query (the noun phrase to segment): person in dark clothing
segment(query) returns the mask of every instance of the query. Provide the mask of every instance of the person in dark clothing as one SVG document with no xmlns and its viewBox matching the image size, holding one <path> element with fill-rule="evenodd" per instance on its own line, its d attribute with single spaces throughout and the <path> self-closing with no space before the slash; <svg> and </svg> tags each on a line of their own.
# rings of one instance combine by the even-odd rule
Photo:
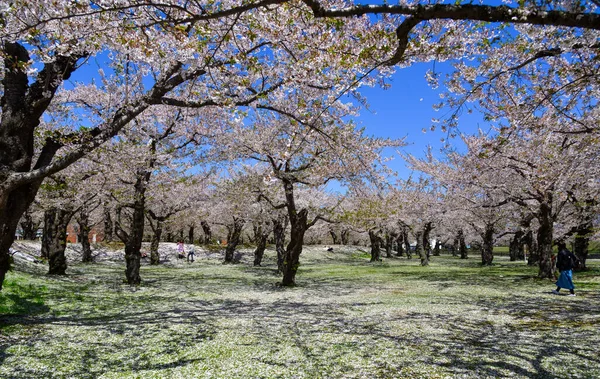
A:
<svg viewBox="0 0 600 379">
<path fill-rule="evenodd" d="M 570 293 L 568 296 L 575 296 L 574 287 L 575 289 L 572 278 L 572 269 L 576 266 L 577 260 L 576 256 L 572 252 L 568 250 L 565 243 L 561 241 L 557 243 L 558 249 L 558 253 L 556 263 L 556 267 L 559 269 L 560 273 L 558 280 L 556 283 L 557 288 L 551 292 L 558 295 L 561 288 L 569 289 Z"/>
</svg>

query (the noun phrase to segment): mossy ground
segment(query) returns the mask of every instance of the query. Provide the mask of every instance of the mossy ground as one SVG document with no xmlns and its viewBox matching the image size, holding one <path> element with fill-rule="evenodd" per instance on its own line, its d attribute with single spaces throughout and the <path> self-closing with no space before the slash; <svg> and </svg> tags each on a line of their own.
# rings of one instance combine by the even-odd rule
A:
<svg viewBox="0 0 600 379">
<path fill-rule="evenodd" d="M 71 267 L 67 277 L 51 277 L 19 271 L 9 272 L 0 301 L 0 378 L 501 378 L 600 378 L 600 261 L 589 261 L 590 271 L 575 274 L 578 297 L 552 296 L 553 282 L 534 278 L 538 270 L 497 256 L 493 267 L 480 267 L 478 257 L 462 260 L 448 256 L 434 257 L 429 267 L 420 267 L 418 259 L 393 258 L 373 265 L 358 249 L 337 247 L 333 253 L 320 248 L 309 248 L 303 253 L 296 288 L 281 288 L 274 272 L 274 252 L 267 252 L 265 267 L 254 268 L 246 264 L 224 265 L 217 259 L 205 259 L 168 266 L 142 268 L 143 285 L 135 288 L 123 284 L 123 264 L 109 262 Z"/>
</svg>

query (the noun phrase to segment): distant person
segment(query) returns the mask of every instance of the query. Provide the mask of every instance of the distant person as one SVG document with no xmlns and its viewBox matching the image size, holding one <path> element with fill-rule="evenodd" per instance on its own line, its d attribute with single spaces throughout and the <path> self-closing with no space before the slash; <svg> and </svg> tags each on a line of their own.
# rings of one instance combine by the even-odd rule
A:
<svg viewBox="0 0 600 379">
<path fill-rule="evenodd" d="M 177 248 L 178 258 L 182 259 L 185 258 L 184 250 L 184 246 L 183 241 L 180 240 L 178 243 Z"/>
<path fill-rule="evenodd" d="M 195 251 L 193 246 L 188 249 L 187 258 L 187 262 L 194 262 L 194 255 Z"/>
<path fill-rule="evenodd" d="M 559 294 L 559 291 L 563 288 L 568 289 L 571 293 L 567 296 L 575 296 L 574 287 L 575 289 L 572 278 L 572 271 L 578 261 L 576 257 L 572 252 L 568 250 L 564 242 L 561 241 L 557 243 L 558 248 L 558 252 L 556 260 L 556 266 L 560 272 L 558 280 L 556 283 L 557 288 L 551 292 L 555 294 Z"/>
</svg>

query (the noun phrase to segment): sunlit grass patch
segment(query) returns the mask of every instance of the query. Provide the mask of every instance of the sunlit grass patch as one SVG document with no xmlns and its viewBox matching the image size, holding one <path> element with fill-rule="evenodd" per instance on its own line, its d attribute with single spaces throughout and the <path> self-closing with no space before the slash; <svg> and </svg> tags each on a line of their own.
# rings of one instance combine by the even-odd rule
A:
<svg viewBox="0 0 600 379">
<path fill-rule="evenodd" d="M 27 274 L 12 273 L 4 282 L 2 292 L 0 292 L 0 315 L 31 315 L 47 311 L 48 309 L 44 304 L 44 300 L 46 293 L 46 287 L 42 284 L 31 279 Z M 0 328 L 3 326 L 0 323 Z"/>
</svg>

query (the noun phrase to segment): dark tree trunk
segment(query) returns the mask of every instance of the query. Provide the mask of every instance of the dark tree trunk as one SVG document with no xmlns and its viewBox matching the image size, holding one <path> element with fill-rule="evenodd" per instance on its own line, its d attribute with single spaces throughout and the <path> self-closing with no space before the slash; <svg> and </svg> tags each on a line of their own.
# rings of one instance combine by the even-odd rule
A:
<svg viewBox="0 0 600 379">
<path fill-rule="evenodd" d="M 49 258 L 49 253 L 52 241 L 53 232 L 56 216 L 56 209 L 51 208 L 44 211 L 44 222 L 41 247 L 41 257 L 47 259 Z"/>
<path fill-rule="evenodd" d="M 129 233 L 125 232 L 121 225 L 121 211 L 117 210 L 117 220 L 116 227 L 117 235 L 125 245 L 125 252 L 126 268 L 125 273 L 127 283 L 131 285 L 138 285 L 141 281 L 140 273 L 141 257 L 141 248 L 144 230 L 145 212 L 145 194 L 148 182 L 150 178 L 151 172 L 147 170 L 139 170 L 136 175 L 136 179 L 134 196 L 133 211 Z"/>
<path fill-rule="evenodd" d="M 299 265 L 299 258 L 302 252 L 304 237 L 305 233 L 308 228 L 308 223 L 307 219 L 308 215 L 308 211 L 303 209 L 295 215 L 295 208 L 293 210 L 294 214 L 290 214 L 290 224 L 291 228 L 290 235 L 290 241 L 286 248 L 283 265 L 283 273 L 282 286 L 295 286 L 295 278 Z"/>
<path fill-rule="evenodd" d="M 407 259 L 412 259 L 412 252 L 409 239 L 408 236 L 408 231 L 404 229 L 402 233 L 407 257 Z"/>
<path fill-rule="evenodd" d="M 89 240 L 90 227 L 89 222 L 89 215 L 86 205 L 80 211 L 77 220 L 79 227 L 79 238 L 81 243 L 82 249 L 82 262 L 87 263 L 93 262 L 92 252 Z"/>
<path fill-rule="evenodd" d="M 457 257 L 458 256 L 459 248 L 459 241 L 458 234 L 454 239 L 451 248 L 451 253 L 453 257 Z"/>
<path fill-rule="evenodd" d="M 464 237 L 464 233 L 462 229 L 458 232 L 459 252 L 461 260 L 462 259 L 468 259 L 468 253 Z"/>
<path fill-rule="evenodd" d="M 594 233 L 593 224 L 592 222 L 586 222 L 578 225 L 575 236 L 574 245 L 574 253 L 577 257 L 579 261 L 579 269 L 583 270 L 587 270 L 586 261 L 588 256 L 590 237 Z"/>
<path fill-rule="evenodd" d="M 418 254 L 420 258 L 422 267 L 423 266 L 425 266 L 429 265 L 429 260 L 426 252 L 424 248 L 423 247 L 424 234 L 421 230 L 416 233 L 416 245 L 415 250 L 417 255 Z"/>
<path fill-rule="evenodd" d="M 260 266 L 263 258 L 267 243 L 268 238 L 270 234 L 270 230 L 261 224 L 258 225 L 257 235 L 258 241 L 256 241 L 257 245 L 256 249 L 254 253 L 254 266 Z"/>
<path fill-rule="evenodd" d="M 56 91 L 64 80 L 68 79 L 75 69 L 78 57 L 56 55 L 52 61 L 45 63 L 43 69 L 39 71 L 36 81 L 30 84 L 26 71 L 29 66 L 30 57 L 26 49 L 18 43 L 2 42 L 0 49 L 4 60 L 2 78 L 3 93 L 0 102 L 2 110 L 0 118 L 0 292 L 7 272 L 10 268 L 9 249 L 14 241 L 19 220 L 32 203 L 43 179 L 35 179 L 24 183 L 18 184 L 9 180 L 11 173 L 24 173 L 31 171 L 34 155 L 34 134 L 42 116 L 52 100 Z M 33 168 L 38 169 L 48 165 L 62 145 L 48 137 Z"/>
<path fill-rule="evenodd" d="M 404 254 L 403 242 L 404 242 L 402 233 L 399 233 L 396 240 L 397 246 L 397 256 L 403 256 Z"/>
<path fill-rule="evenodd" d="M 277 254 L 277 262 L 278 272 L 283 273 L 284 266 L 285 250 L 285 231 L 287 223 L 287 217 L 283 216 L 272 219 L 273 227 L 273 233 L 275 242 L 275 246 Z"/>
<path fill-rule="evenodd" d="M 52 209 L 46 212 L 52 212 L 55 216 L 44 218 L 49 222 L 48 226 L 44 225 L 44 231 L 48 233 L 47 246 L 47 252 L 49 263 L 49 269 L 48 274 L 53 275 L 66 275 L 67 263 L 65 253 L 67 233 L 67 227 L 73 215 L 72 212 L 62 209 Z"/>
<path fill-rule="evenodd" d="M 528 266 L 532 266 L 537 264 L 539 260 L 539 255 L 538 251 L 537 238 L 535 238 L 533 231 L 529 231 L 524 238 L 524 243 L 527 247 L 528 255 Z"/>
<path fill-rule="evenodd" d="M 167 228 L 166 241 L 167 242 L 174 242 L 175 240 L 175 238 L 172 232 L 169 228 Z"/>
<path fill-rule="evenodd" d="M 259 236 L 262 230 L 262 226 L 259 222 L 255 221 L 252 224 L 252 226 L 253 232 L 251 236 L 249 236 L 250 240 L 251 243 L 258 244 L 258 242 L 260 238 L 260 236 Z"/>
<path fill-rule="evenodd" d="M 39 226 L 39 223 L 34 222 L 30 209 L 29 209 L 24 212 L 20 225 L 22 230 L 22 238 L 26 240 L 35 240 L 37 236 L 37 230 Z"/>
<path fill-rule="evenodd" d="M 10 268 L 10 260 L 9 249 L 14 241 L 18 224 L 22 214 L 26 211 L 33 201 L 41 183 L 40 181 L 21 186 L 6 192 L 2 187 L 2 173 L 0 173 L 0 290 L 1 292 L 4 279 L 6 274 Z M 11 164 L 5 164 L 3 154 L 1 141 L 5 138 L 3 130 L 0 130 L 0 171 L 3 166 L 15 166 Z M 27 171 L 28 167 L 24 170 L 15 170 L 18 171 Z M 4 120 L 5 115 L 1 114 Z"/>
<path fill-rule="evenodd" d="M 194 244 L 194 234 L 195 230 L 194 225 L 190 225 L 188 231 L 188 240 L 190 244 Z"/>
<path fill-rule="evenodd" d="M 572 231 L 575 236 L 573 250 L 574 253 L 577 257 L 579 262 L 578 269 L 585 270 L 587 269 L 586 263 L 588 256 L 590 238 L 594 233 L 594 218 L 597 218 L 597 214 L 595 211 L 598 201 L 596 198 L 591 198 L 581 201 L 573 199 L 580 212 L 580 216 L 578 224 L 574 230 Z"/>
<path fill-rule="evenodd" d="M 434 248 L 433 252 L 433 256 L 440 256 L 440 253 L 441 243 L 439 239 L 436 239 L 435 247 Z"/>
<path fill-rule="evenodd" d="M 371 257 L 370 262 L 382 261 L 381 260 L 381 251 L 380 247 L 381 243 L 381 239 L 378 231 L 371 230 L 370 229 L 368 233 L 369 235 L 371 247 Z"/>
<path fill-rule="evenodd" d="M 318 220 L 316 219 L 309 223 L 308 220 L 308 210 L 304 208 L 297 212 L 294 194 L 294 183 L 286 176 L 279 176 L 282 182 L 286 201 L 286 207 L 288 212 L 287 216 L 290 223 L 290 241 L 286 248 L 283 265 L 283 273 L 282 286 L 295 286 L 295 279 L 299 266 L 299 258 L 302 252 L 305 233 Z"/>
<path fill-rule="evenodd" d="M 230 231 L 228 237 L 227 246 L 225 252 L 225 258 L 224 263 L 234 263 L 234 255 L 236 247 L 240 243 L 240 239 L 243 227 L 245 223 L 245 220 L 234 217 L 233 221 L 233 225 L 231 225 L 229 229 Z"/>
<path fill-rule="evenodd" d="M 388 233 L 386 233 L 385 236 L 385 242 L 386 258 L 392 258 L 393 237 Z"/>
<path fill-rule="evenodd" d="M 106 203 L 103 207 L 104 229 L 104 241 L 107 242 L 112 242 L 114 239 L 113 233 L 114 231 L 114 225 L 112 220 L 111 211 L 107 204 Z"/>
<path fill-rule="evenodd" d="M 184 231 L 185 230 L 181 229 L 179 231 L 179 241 L 184 241 Z"/>
<path fill-rule="evenodd" d="M 159 245 L 161 238 L 163 230 L 163 221 L 159 220 L 156 220 L 156 225 L 153 225 L 152 230 L 153 228 L 153 234 L 150 246 L 150 265 L 158 265 L 160 262 Z"/>
<path fill-rule="evenodd" d="M 340 235 L 341 233 L 341 244 L 343 245 L 347 245 L 349 244 L 349 240 L 350 230 L 348 229 L 342 229 Z"/>
<path fill-rule="evenodd" d="M 541 278 L 553 278 L 554 274 L 552 270 L 552 262 L 551 258 L 552 254 L 553 232 L 552 202 L 552 193 L 546 193 L 546 201 L 541 203 L 538 215 L 538 220 L 540 224 L 537 237 L 539 260 L 539 271 L 538 276 Z"/>
<path fill-rule="evenodd" d="M 210 244 L 212 238 L 210 225 L 205 221 L 201 221 L 201 225 L 204 235 L 204 244 L 206 245 Z"/>
<path fill-rule="evenodd" d="M 423 229 L 423 248 L 425 252 L 427 258 L 427 262 L 425 265 L 428 265 L 432 250 L 430 240 L 430 234 L 433 227 L 432 222 L 427 222 L 429 223 L 426 223 Z M 423 261 L 422 264 L 423 265 Z"/>
<path fill-rule="evenodd" d="M 509 244 L 509 253 L 510 261 L 516 261 L 523 258 L 523 247 L 522 240 L 524 236 L 524 232 L 521 230 L 515 231 L 515 233 Z"/>
<path fill-rule="evenodd" d="M 339 243 L 338 237 L 334 230 L 330 229 L 329 232 L 331 236 L 332 240 L 332 242 L 334 245 L 338 245 Z"/>
<path fill-rule="evenodd" d="M 482 265 L 491 265 L 493 261 L 493 256 L 494 234 L 494 225 L 486 225 L 484 232 L 482 236 L 483 242 L 481 250 L 482 258 Z"/>
</svg>

